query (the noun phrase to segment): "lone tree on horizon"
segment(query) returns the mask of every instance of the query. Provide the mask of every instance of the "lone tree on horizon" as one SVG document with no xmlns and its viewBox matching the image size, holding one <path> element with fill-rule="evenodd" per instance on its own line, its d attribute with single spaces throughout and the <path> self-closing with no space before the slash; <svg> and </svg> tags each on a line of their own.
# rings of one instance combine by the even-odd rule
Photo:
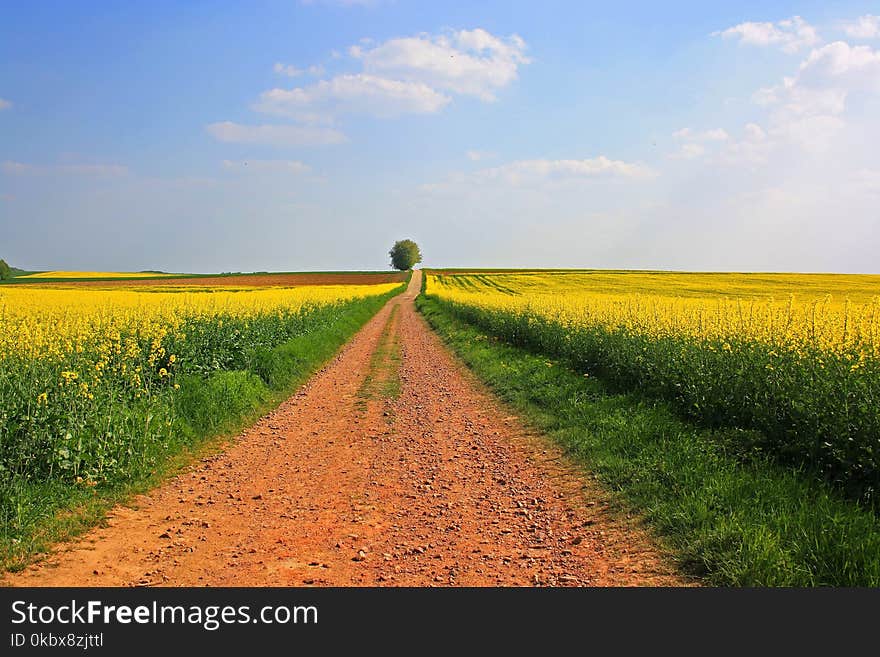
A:
<svg viewBox="0 0 880 657">
<path fill-rule="evenodd" d="M 0 280 L 6 280 L 12 278 L 12 272 L 10 267 L 4 259 L 0 259 Z"/>
<path fill-rule="evenodd" d="M 422 256 L 418 245 L 412 240 L 407 239 L 397 241 L 389 252 L 392 267 L 402 271 L 412 269 L 415 264 L 422 261 Z"/>
</svg>

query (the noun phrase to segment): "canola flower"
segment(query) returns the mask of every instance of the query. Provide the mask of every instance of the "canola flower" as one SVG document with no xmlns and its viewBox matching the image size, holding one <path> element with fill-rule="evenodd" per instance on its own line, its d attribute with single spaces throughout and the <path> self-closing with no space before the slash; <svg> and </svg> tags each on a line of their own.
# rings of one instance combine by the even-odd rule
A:
<svg viewBox="0 0 880 657">
<path fill-rule="evenodd" d="M 790 275 L 741 275 L 732 280 L 730 275 L 611 273 L 591 274 L 546 273 L 449 275 L 429 275 L 426 291 L 448 301 L 504 312 L 523 312 L 570 327 L 601 326 L 610 329 L 623 328 L 648 337 L 686 336 L 710 341 L 725 340 L 754 341 L 791 349 L 816 348 L 836 354 L 855 354 L 857 358 L 880 357 L 880 276 L 834 276 Z M 821 282 L 840 293 L 849 292 L 861 302 L 821 292 Z M 773 293 L 810 289 L 805 295 L 786 294 L 784 298 L 773 298 Z M 650 292 L 654 280 L 659 293 Z M 746 290 L 751 296 L 738 296 Z M 808 284 L 797 287 L 799 280 Z"/>
<path fill-rule="evenodd" d="M 308 308 L 386 293 L 399 285 L 391 283 L 375 285 L 348 285 L 304 286 L 293 288 L 201 288 L 197 291 L 169 292 L 156 288 L 92 290 L 62 288 L 6 287 L 0 291 L 0 356 L 17 355 L 32 358 L 61 360 L 74 353 L 82 353 L 93 348 L 106 355 L 128 353 L 133 356 L 143 342 L 149 342 L 154 353 L 160 352 L 163 338 L 172 333 L 187 320 L 202 319 L 245 318 L 294 313 Z M 101 369 L 102 359 L 97 359 L 96 368 Z"/>
<path fill-rule="evenodd" d="M 460 274 L 434 273 L 427 278 L 426 293 L 446 311 L 498 338 L 562 360 L 579 371 L 597 374 L 620 388 L 637 390 L 670 403 L 678 412 L 708 426 L 759 431 L 763 449 L 785 461 L 807 466 L 851 495 L 872 504 L 880 503 L 880 314 L 880 276 L 750 274 L 696 274 L 648 272 L 477 272 Z"/>
</svg>

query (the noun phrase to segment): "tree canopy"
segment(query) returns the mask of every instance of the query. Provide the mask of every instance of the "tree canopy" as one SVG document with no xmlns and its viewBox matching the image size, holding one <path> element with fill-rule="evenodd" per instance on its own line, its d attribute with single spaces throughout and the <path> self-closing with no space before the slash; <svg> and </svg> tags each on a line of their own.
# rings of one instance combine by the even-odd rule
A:
<svg viewBox="0 0 880 657">
<path fill-rule="evenodd" d="M 412 269 L 415 264 L 422 261 L 422 256 L 418 245 L 410 239 L 398 240 L 389 252 L 392 267 L 402 271 Z"/>
<path fill-rule="evenodd" d="M 0 280 L 5 280 L 13 278 L 12 272 L 10 267 L 5 260 L 0 259 Z"/>
</svg>

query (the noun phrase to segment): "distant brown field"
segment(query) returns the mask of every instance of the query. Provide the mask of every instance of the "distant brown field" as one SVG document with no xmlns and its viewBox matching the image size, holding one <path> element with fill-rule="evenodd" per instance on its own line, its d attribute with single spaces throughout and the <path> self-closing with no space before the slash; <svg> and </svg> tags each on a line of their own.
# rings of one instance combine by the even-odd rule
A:
<svg viewBox="0 0 880 657">
<path fill-rule="evenodd" d="M 175 287 L 186 286 L 216 286 L 245 287 L 249 286 L 266 287 L 272 286 L 283 287 L 317 285 L 364 285 L 401 282 L 406 280 L 406 272 L 370 273 L 346 273 L 302 273 L 280 274 L 254 274 L 223 276 L 191 277 L 174 277 L 147 279 L 115 279 L 63 282 L 64 286 L 89 287 L 106 287 L 121 286 L 126 287 L 141 286 L 148 287 L 171 286 Z"/>
</svg>

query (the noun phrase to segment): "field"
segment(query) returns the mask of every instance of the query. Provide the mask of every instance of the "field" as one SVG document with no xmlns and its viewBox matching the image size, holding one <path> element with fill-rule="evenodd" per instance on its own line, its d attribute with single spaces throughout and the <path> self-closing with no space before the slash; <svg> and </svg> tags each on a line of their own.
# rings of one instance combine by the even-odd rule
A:
<svg viewBox="0 0 880 657">
<path fill-rule="evenodd" d="M 93 272 L 71 271 L 46 271 L 42 272 L 23 275 L 16 277 L 23 280 L 32 279 L 122 279 L 150 277 L 175 276 L 170 274 L 155 272 Z"/>
<path fill-rule="evenodd" d="M 827 477 L 864 500 L 873 500 L 880 489 L 880 414 L 876 403 L 880 390 L 880 297 L 871 294 L 880 290 L 880 276 L 619 273 L 439 274 L 428 278 L 427 291 L 451 307 L 489 327 L 504 338 L 570 360 L 587 371 L 599 371 L 625 387 L 638 387 L 673 402 L 685 413 L 709 425 L 761 430 L 769 440 L 766 446 L 782 456 L 820 467 Z"/>
<path fill-rule="evenodd" d="M 880 275 L 768 273 L 637 271 L 619 270 L 466 270 L 432 270 L 435 282 L 441 286 L 446 285 L 475 289 L 490 287 L 507 289 L 518 294 L 527 293 L 556 294 L 574 292 L 601 294 L 647 295 L 680 298 L 714 299 L 719 298 L 777 300 L 787 301 L 792 294 L 800 302 L 825 302 L 830 295 L 829 303 L 840 305 L 848 300 L 852 303 L 869 303 L 880 297 Z"/>
<path fill-rule="evenodd" d="M 0 538 L 7 561 L 29 552 L 51 514 L 103 492 L 111 495 L 160 471 L 171 456 L 250 417 L 310 373 L 401 287 L 399 283 L 281 287 L 210 288 L 204 285 L 177 292 L 165 287 L 116 287 L 109 289 L 27 285 L 0 288 L 0 474 Z"/>
<path fill-rule="evenodd" d="M 101 288 L 122 287 L 126 288 L 163 286 L 173 288 L 206 287 L 287 287 L 321 285 L 369 285 L 385 283 L 403 283 L 407 276 L 398 272 L 318 272 L 227 274 L 218 275 L 204 274 L 165 274 L 144 272 L 123 274 L 76 272 L 45 272 L 36 275 L 20 276 L 3 283 L 20 285 L 29 284 L 95 287 Z"/>
<path fill-rule="evenodd" d="M 153 279 L 45 279 L 0 287 L 0 548 L 12 584 L 91 585 L 517 585 L 615 585 L 880 586 L 880 277 L 821 274 L 750 274 L 594 271 L 416 271 L 409 275 L 353 272 L 255 274 Z M 113 504 L 153 488 L 134 510 L 114 510 L 118 523 L 91 532 L 83 543 L 45 565 L 28 566 L 34 556 L 98 523 Z M 241 431 L 232 445 L 192 465 L 220 437 Z M 489 386 L 494 396 L 462 371 L 461 361 Z"/>
<path fill-rule="evenodd" d="M 876 516 L 880 488 L 880 276 L 761 274 L 686 274 L 649 272 L 434 272 L 427 277 L 425 311 L 435 314 L 434 327 L 456 336 L 455 322 L 462 322 L 484 336 L 545 358 L 547 367 L 559 367 L 600 383 L 609 394 L 634 394 L 648 403 L 659 404 L 699 431 L 715 432 L 712 438 L 692 438 L 692 448 L 710 444 L 708 459 L 718 459 L 716 449 L 743 465 L 762 461 L 765 472 L 793 473 L 823 499 L 839 498 L 863 522 Z M 776 487 L 776 517 L 755 522 L 744 534 L 774 531 L 766 522 L 788 524 L 819 546 L 820 534 L 830 532 L 842 543 L 859 534 L 863 546 L 876 541 L 876 529 L 857 531 L 830 512 L 823 517 L 816 497 L 809 518 L 801 512 L 786 514 L 783 488 Z M 776 583 L 834 582 L 851 553 L 832 567 L 822 561 L 840 545 L 797 565 L 809 573 L 802 579 L 763 572 L 763 583 L 780 576 Z M 668 473 L 669 482 L 685 480 L 709 500 L 727 485 L 741 489 L 726 500 L 731 517 L 756 500 L 743 498 L 743 482 L 736 478 L 707 491 L 694 486 L 700 466 L 697 458 L 675 475 Z M 507 359 L 522 360 L 522 367 L 530 367 L 527 355 L 509 353 L 490 360 L 504 372 L 509 364 L 509 382 L 498 379 L 487 364 L 485 376 L 512 395 L 518 372 Z M 860 582 L 877 576 L 877 553 L 860 565 L 862 579 L 846 580 Z M 540 418 L 572 412 L 561 399 L 558 407 L 542 409 Z M 614 482 L 631 491 L 647 471 Z M 462 356 L 476 358 L 481 346 L 460 346 Z M 761 583 L 740 574 L 725 583 Z M 691 533 L 681 544 L 692 550 L 697 534 Z M 676 449 L 666 449 L 664 458 L 673 463 Z M 656 493 L 639 504 L 660 504 Z M 640 421 L 632 420 L 632 436 L 638 435 Z M 537 391 L 528 397 L 534 414 Z M 734 542 L 741 555 L 747 551 L 741 541 Z M 789 551 L 777 559 L 794 559 Z M 628 448 L 638 454 L 636 441 Z"/>
</svg>

